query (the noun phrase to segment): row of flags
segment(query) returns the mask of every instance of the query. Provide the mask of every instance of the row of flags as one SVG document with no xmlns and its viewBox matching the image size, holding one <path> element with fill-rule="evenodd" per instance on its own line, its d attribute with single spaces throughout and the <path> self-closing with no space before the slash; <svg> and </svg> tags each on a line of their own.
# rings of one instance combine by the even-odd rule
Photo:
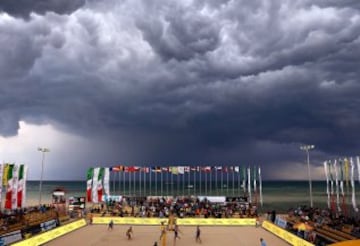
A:
<svg viewBox="0 0 360 246">
<path fill-rule="evenodd" d="M 211 172 L 217 170 L 215 171 L 230 172 L 241 172 L 241 167 L 239 166 L 155 166 L 151 167 L 143 166 L 131 166 L 120 165 L 116 166 L 110 167 L 110 171 L 115 172 L 142 172 L 146 173 L 155 172 L 159 173 L 163 172 L 167 173 L 168 172 L 176 175 L 179 174 L 184 174 L 190 172 Z"/>
<path fill-rule="evenodd" d="M 87 201 L 89 202 L 98 203 L 103 201 L 103 195 L 109 196 L 110 194 L 110 188 L 109 184 L 110 180 L 110 168 L 99 167 L 93 168 L 92 167 L 88 169 L 87 174 Z"/>
<path fill-rule="evenodd" d="M 155 166 L 151 167 L 143 166 L 134 166 L 118 165 L 108 168 L 101 167 L 93 168 L 89 168 L 87 172 L 87 201 L 95 203 L 102 202 L 103 195 L 110 196 L 109 186 L 110 172 L 115 174 L 120 172 L 124 174 L 127 173 L 131 179 L 130 173 L 134 175 L 134 183 L 135 181 L 135 173 L 140 174 L 138 181 L 143 182 L 145 191 L 146 185 L 146 173 L 149 177 L 148 184 L 151 184 L 151 174 L 155 172 L 155 182 L 157 179 L 157 173 L 161 174 L 165 173 L 175 175 L 182 175 L 183 179 L 182 184 L 186 182 L 184 178 L 185 174 L 188 174 L 188 184 L 190 181 L 190 172 L 194 175 L 195 180 L 195 173 L 199 173 L 198 179 L 201 184 L 201 179 L 204 178 L 206 183 L 208 174 L 211 182 L 211 175 L 213 172 L 218 173 L 232 173 L 232 180 L 233 184 L 236 177 L 239 186 L 243 188 L 244 193 L 248 194 L 249 201 L 252 202 L 253 195 L 257 201 L 258 194 L 259 196 L 261 206 L 263 202 L 262 195 L 262 185 L 261 168 L 259 167 L 222 166 Z M 161 193 L 162 195 L 163 188 L 162 184 L 164 180 L 162 175 L 160 175 L 161 187 Z M 125 178 L 122 182 L 125 190 Z M 155 194 L 157 194 L 157 186 L 155 186 Z M 143 172 L 143 179 L 140 177 Z M 203 178 L 201 173 L 205 174 Z M 227 174 L 227 182 L 229 178 Z M 130 180 L 128 180 L 129 184 L 130 186 Z M 136 191 L 134 190 L 134 196 Z"/>
<path fill-rule="evenodd" d="M 6 209 L 11 209 L 24 208 L 26 204 L 26 188 L 27 172 L 28 168 L 27 165 L 21 164 L 20 165 L 14 164 L 0 164 L 0 180 L 2 180 L 2 184 L 6 187 L 6 193 L 4 207 Z M 0 203 L 1 205 L 2 193 L 2 185 L 0 185 Z"/>
<path fill-rule="evenodd" d="M 356 156 L 356 165 L 353 157 L 350 158 L 338 159 L 332 161 L 330 160 L 324 162 L 324 167 L 326 179 L 326 186 L 327 200 L 328 208 L 332 210 L 346 213 L 346 199 L 347 191 L 351 186 L 351 200 L 352 206 L 355 212 L 358 212 L 359 210 L 356 203 L 355 180 L 356 175 L 355 170 L 357 167 L 357 173 L 359 184 L 360 182 L 360 158 Z M 347 187 L 345 192 L 344 185 Z M 339 200 L 341 195 L 342 201 Z"/>
</svg>

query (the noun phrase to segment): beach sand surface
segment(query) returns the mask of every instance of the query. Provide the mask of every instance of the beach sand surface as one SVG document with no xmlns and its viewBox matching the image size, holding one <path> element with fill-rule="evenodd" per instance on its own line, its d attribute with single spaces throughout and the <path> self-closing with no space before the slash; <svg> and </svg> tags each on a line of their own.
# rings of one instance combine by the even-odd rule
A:
<svg viewBox="0 0 360 246">
<path fill-rule="evenodd" d="M 220 246 L 260 246 L 260 237 L 266 241 L 268 246 L 288 246 L 288 243 L 261 228 L 249 227 L 230 227 L 200 226 L 202 243 L 195 243 L 195 235 L 196 227 L 192 226 L 184 226 L 179 228 L 181 232 L 178 236 L 182 237 L 174 242 L 174 232 L 170 231 L 167 232 L 167 246 L 189 246 L 193 245 Z M 160 226 L 133 226 L 134 235 L 132 240 L 128 240 L 125 234 L 129 226 L 121 225 L 114 225 L 113 230 L 108 230 L 108 225 L 90 225 L 70 233 L 45 244 L 49 246 L 78 245 L 91 245 L 95 246 L 110 245 L 148 246 L 153 246 L 156 240 L 159 246 L 161 245 L 159 240 L 160 232 Z"/>
</svg>

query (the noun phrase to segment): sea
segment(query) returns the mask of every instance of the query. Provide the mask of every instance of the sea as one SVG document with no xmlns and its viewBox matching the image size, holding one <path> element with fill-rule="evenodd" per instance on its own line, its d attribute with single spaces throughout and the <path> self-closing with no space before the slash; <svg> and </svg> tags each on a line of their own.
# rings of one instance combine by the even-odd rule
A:
<svg viewBox="0 0 360 246">
<path fill-rule="evenodd" d="M 242 183 L 231 180 L 194 182 L 183 180 L 174 180 L 161 182 L 157 181 L 119 180 L 110 180 L 110 194 L 117 196 L 182 196 L 182 195 L 239 197 L 249 193 L 243 189 Z M 305 205 L 310 206 L 309 181 L 262 181 L 261 197 L 259 183 L 255 184 L 257 188 L 254 192 L 254 184 L 251 182 L 251 191 L 252 201 L 258 204 L 258 210 L 263 213 L 274 210 L 280 213 L 285 213 L 290 209 Z M 52 192 L 58 188 L 64 189 L 66 198 L 75 197 L 86 197 L 86 181 L 42 181 L 41 197 L 41 203 L 52 203 Z M 312 181 L 312 194 L 314 207 L 323 208 L 327 207 L 326 181 Z M 40 181 L 27 181 L 26 188 L 26 197 L 27 205 L 31 206 L 39 204 Z M 343 200 L 340 192 L 339 200 L 340 204 L 344 203 L 349 214 L 353 211 L 351 200 L 352 190 L 350 184 L 344 183 L 344 190 L 345 195 Z M 360 202 L 360 184 L 356 181 L 356 187 L 355 198 L 358 205 Z M 4 202 L 4 190 L 3 188 L 2 202 Z"/>
</svg>

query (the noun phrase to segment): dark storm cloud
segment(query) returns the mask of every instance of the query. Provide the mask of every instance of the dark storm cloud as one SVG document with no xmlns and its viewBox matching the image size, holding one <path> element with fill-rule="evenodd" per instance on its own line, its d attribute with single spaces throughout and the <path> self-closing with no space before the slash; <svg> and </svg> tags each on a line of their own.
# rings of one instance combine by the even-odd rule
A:
<svg viewBox="0 0 360 246">
<path fill-rule="evenodd" d="M 230 161 L 238 158 L 245 162 L 253 160 L 271 162 L 282 159 L 282 163 L 295 157 L 292 151 L 273 156 L 268 149 L 283 150 L 283 146 L 304 143 L 313 143 L 324 156 L 336 153 L 355 155 L 360 146 L 358 128 L 360 121 L 359 100 L 360 14 L 356 1 L 346 1 L 341 4 L 334 1 L 279 1 L 275 3 L 259 1 L 170 1 L 136 1 L 92 3 L 68 16 L 49 13 L 43 16 L 36 15 L 25 21 L 4 15 L 0 16 L 0 46 L 9 48 L 0 50 L 1 98 L 1 134 L 7 136 L 15 134 L 19 119 L 34 123 L 51 122 L 61 128 L 85 136 L 100 135 L 119 140 L 124 132 L 128 132 L 127 145 L 143 150 L 147 149 L 146 156 L 138 157 L 152 161 Z"/>
<path fill-rule="evenodd" d="M 0 12 L 5 12 L 11 15 L 28 19 L 31 13 L 35 13 L 43 15 L 47 12 L 51 11 L 60 14 L 69 14 L 81 7 L 85 4 L 86 0 L 60 0 L 62 1 L 54 0 L 15 0 L 17 1 L 9 0 L 2 0 L 0 3 Z"/>
</svg>

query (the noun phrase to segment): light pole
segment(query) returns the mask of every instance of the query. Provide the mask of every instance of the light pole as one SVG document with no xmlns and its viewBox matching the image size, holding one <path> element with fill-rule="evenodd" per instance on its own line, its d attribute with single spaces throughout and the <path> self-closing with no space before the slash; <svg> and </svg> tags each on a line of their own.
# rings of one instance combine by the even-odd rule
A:
<svg viewBox="0 0 360 246">
<path fill-rule="evenodd" d="M 42 152 L 42 159 L 41 170 L 41 174 L 39 188 L 39 205 L 41 205 L 42 199 L 42 184 L 44 168 L 45 154 L 46 152 L 50 152 L 50 149 L 46 148 L 42 148 L 40 147 L 39 146 L 38 151 Z"/>
<path fill-rule="evenodd" d="M 310 169 L 310 163 L 309 150 L 311 150 L 315 148 L 315 146 L 313 145 L 303 145 L 299 147 L 301 148 L 300 149 L 306 152 L 307 158 L 308 174 L 309 183 L 310 199 L 310 204 L 311 208 L 313 208 L 313 204 L 312 191 L 312 183 Z"/>
</svg>

